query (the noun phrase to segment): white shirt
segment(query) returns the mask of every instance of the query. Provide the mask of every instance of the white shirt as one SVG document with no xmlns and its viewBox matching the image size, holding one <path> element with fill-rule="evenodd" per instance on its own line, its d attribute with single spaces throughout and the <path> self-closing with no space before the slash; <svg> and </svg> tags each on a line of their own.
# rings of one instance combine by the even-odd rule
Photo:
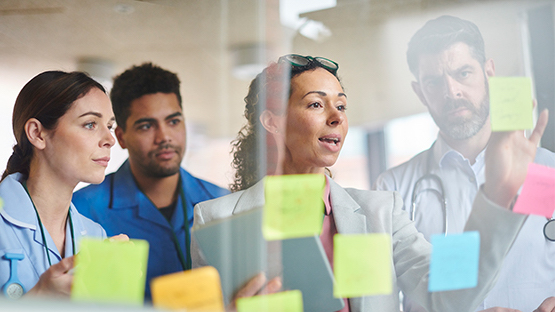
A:
<svg viewBox="0 0 555 312">
<path fill-rule="evenodd" d="M 447 215 L 448 233 L 459 233 L 463 231 L 464 226 L 472 208 L 472 204 L 480 186 L 485 180 L 484 168 L 485 170 L 484 150 L 478 155 L 473 165 L 458 152 L 449 147 L 440 135 L 431 148 L 417 155 L 410 160 L 381 174 L 373 187 L 379 190 L 394 190 L 399 192 L 403 198 L 406 211 L 410 211 L 414 188 L 418 179 L 430 172 L 440 177 L 444 188 L 444 196 L 447 201 Z M 538 307 L 545 298 L 555 295 L 555 242 L 548 241 L 543 234 L 543 227 L 547 220 L 540 216 L 530 215 L 522 228 L 501 269 L 498 281 L 477 311 L 497 306 L 518 309 L 522 311 L 532 311 Z M 416 193 L 415 225 L 429 241 L 431 235 L 444 233 L 444 215 L 440 197 L 433 191 L 425 191 L 430 188 L 437 191 L 441 187 L 431 178 L 426 178 L 419 185 Z M 538 147 L 535 163 L 555 168 L 555 153 Z M 405 311 L 425 311 L 409 298 L 405 300 Z"/>
</svg>

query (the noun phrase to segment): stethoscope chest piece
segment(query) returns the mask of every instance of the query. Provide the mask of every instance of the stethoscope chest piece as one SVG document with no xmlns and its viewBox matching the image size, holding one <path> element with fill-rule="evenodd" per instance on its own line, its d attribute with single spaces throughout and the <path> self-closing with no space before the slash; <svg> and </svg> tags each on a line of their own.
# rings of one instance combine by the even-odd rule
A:
<svg viewBox="0 0 555 312">
<path fill-rule="evenodd" d="M 543 230 L 545 238 L 549 240 L 550 241 L 555 242 L 555 218 L 551 218 L 553 219 L 548 220 L 544 226 L 544 228 Z"/>
<path fill-rule="evenodd" d="M 17 299 L 21 297 L 26 292 L 22 284 L 19 280 L 17 274 L 17 261 L 24 260 L 24 255 L 16 253 L 6 253 L 3 257 L 10 261 L 10 278 L 3 287 L 2 290 L 5 296 L 10 299 Z"/>
</svg>

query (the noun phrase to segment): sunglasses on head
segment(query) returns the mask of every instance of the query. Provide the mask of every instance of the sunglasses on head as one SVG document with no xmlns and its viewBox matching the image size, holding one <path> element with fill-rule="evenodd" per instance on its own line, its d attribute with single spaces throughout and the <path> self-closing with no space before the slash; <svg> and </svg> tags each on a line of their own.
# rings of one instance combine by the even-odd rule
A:
<svg viewBox="0 0 555 312">
<path fill-rule="evenodd" d="M 326 58 L 320 57 L 304 56 L 296 54 L 289 54 L 283 56 L 279 58 L 278 63 L 286 62 L 296 67 L 303 67 L 308 65 L 313 62 L 315 62 L 322 67 L 326 69 L 335 75 L 337 72 L 339 65 L 335 62 Z"/>
</svg>

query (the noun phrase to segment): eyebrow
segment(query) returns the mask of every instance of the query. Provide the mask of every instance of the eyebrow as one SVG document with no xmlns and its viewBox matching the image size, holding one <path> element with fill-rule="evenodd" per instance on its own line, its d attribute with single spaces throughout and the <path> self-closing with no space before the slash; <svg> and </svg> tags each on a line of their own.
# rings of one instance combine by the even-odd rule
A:
<svg viewBox="0 0 555 312">
<path fill-rule="evenodd" d="M 90 115 L 95 116 L 99 118 L 102 118 L 102 114 L 98 112 L 90 111 L 91 112 L 87 112 L 83 114 L 78 117 L 79 118 Z M 115 121 L 115 116 L 113 116 L 108 120 L 111 121 Z"/>
<path fill-rule="evenodd" d="M 309 94 L 313 94 L 315 93 L 323 97 L 327 96 L 327 93 L 326 93 L 322 91 L 309 91 L 309 92 L 305 94 L 302 98 L 303 98 L 309 95 Z M 338 96 L 347 98 L 347 95 L 345 93 L 341 92 L 337 94 L 339 95 Z"/>
</svg>

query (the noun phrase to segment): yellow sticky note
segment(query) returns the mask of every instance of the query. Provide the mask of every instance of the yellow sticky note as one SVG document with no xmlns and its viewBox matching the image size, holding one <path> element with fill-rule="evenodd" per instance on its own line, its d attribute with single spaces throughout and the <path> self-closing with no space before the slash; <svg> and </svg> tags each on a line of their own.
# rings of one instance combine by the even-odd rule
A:
<svg viewBox="0 0 555 312">
<path fill-rule="evenodd" d="M 4 204 L 3 200 L 0 196 L 0 212 L 3 210 Z"/>
<path fill-rule="evenodd" d="M 237 308 L 237 312 L 258 312 L 262 311 L 267 312 L 303 312 L 302 292 L 298 290 L 291 290 L 293 291 L 288 291 L 265 295 L 242 298 L 238 299 L 236 303 Z"/>
<path fill-rule="evenodd" d="M 153 303 L 155 307 L 164 309 L 194 311 L 224 312 L 224 308 L 223 299 L 218 271 L 213 267 L 207 266 L 187 271 L 161 276 L 156 278 L 151 281 L 151 287 Z"/>
<path fill-rule="evenodd" d="M 149 244 L 145 240 L 131 240 L 126 242 L 102 240 L 85 238 L 80 241 L 80 250 L 75 259 L 75 271 L 71 294 L 71 299 L 78 301 L 90 301 L 112 303 L 120 303 L 134 305 L 143 305 Z"/>
<path fill-rule="evenodd" d="M 523 130 L 533 128 L 533 103 L 530 78 L 526 77 L 490 77 L 489 82 L 490 111 L 492 131 L 502 131 Z"/>
<path fill-rule="evenodd" d="M 348 235 L 336 234 L 334 237 L 334 273 L 335 279 L 334 292 L 334 296 L 338 298 L 347 298 L 371 295 L 390 294 L 392 290 L 391 249 L 391 239 L 389 235 L 384 233 L 377 233 L 373 234 L 364 234 Z"/>
<path fill-rule="evenodd" d="M 301 175 L 291 175 L 269 176 L 265 178 L 265 204 L 263 218 L 263 235 L 266 240 L 279 240 L 293 238 L 312 236 L 321 232 L 324 213 L 324 205 L 322 197 L 325 184 L 325 179 L 324 175 L 318 174 L 303 174 Z"/>
</svg>

